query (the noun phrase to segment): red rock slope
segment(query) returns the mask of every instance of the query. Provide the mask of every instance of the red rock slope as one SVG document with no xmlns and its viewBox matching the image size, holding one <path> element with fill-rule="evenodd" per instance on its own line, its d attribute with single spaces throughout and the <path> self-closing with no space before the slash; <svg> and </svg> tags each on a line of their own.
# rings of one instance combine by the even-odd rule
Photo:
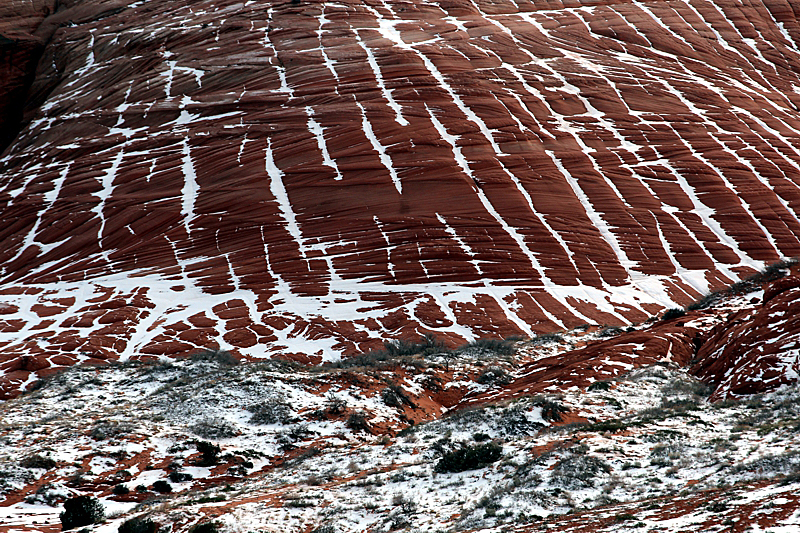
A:
<svg viewBox="0 0 800 533">
<path fill-rule="evenodd" d="M 800 27 L 790 3 L 775 1 L 604 2 L 586 1 L 316 2 L 117 0 L 103 2 L 39 0 L 0 10 L 3 62 L 0 109 L 4 135 L 14 135 L 0 160 L 0 294 L 3 298 L 0 346 L 5 362 L 28 354 L 19 386 L 35 378 L 29 372 L 82 360 L 177 354 L 217 344 L 255 358 L 285 352 L 328 358 L 376 345 L 379 339 L 433 332 L 453 339 L 550 331 L 585 323 L 618 324 L 640 320 L 781 257 L 799 254 L 800 156 Z"/>
</svg>

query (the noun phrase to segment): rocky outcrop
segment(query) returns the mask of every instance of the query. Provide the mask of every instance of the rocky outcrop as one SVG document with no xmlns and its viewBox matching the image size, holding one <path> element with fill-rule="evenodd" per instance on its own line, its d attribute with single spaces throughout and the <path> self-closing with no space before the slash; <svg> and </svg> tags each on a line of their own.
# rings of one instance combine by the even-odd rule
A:
<svg viewBox="0 0 800 533">
<path fill-rule="evenodd" d="M 361 3 L 126 0 L 95 2 L 73 0 L 47 12 L 45 2 L 12 3 L 2 25 L 23 35 L 0 43 L 15 77 L 3 77 L 0 102 L 4 132 L 24 125 L 0 158 L 0 278 L 4 308 L 17 310 L 0 315 L 0 352 L 17 388 L 35 380 L 32 370 L 84 360 L 183 355 L 203 347 L 221 347 L 253 359 L 278 354 L 319 361 L 379 346 L 382 340 L 433 333 L 456 341 L 484 336 L 528 335 L 589 324 L 626 325 L 690 300 L 783 256 L 799 254 L 800 157 L 799 26 L 792 6 L 778 1 L 694 0 L 690 2 L 527 2 Z"/>
<path fill-rule="evenodd" d="M 714 329 L 700 349 L 692 372 L 716 387 L 711 399 L 715 400 L 739 397 L 774 390 L 783 385 L 796 385 L 800 376 L 800 276 L 792 275 L 781 279 L 769 285 L 765 290 L 762 305 L 732 313 L 725 322 Z"/>
</svg>

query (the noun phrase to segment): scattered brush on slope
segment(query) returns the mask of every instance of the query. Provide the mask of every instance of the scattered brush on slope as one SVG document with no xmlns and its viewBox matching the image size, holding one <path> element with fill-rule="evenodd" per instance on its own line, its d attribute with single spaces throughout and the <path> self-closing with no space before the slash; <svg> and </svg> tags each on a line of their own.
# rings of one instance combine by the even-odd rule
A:
<svg viewBox="0 0 800 533">
<path fill-rule="evenodd" d="M 763 270 L 745 279 L 720 290 L 711 292 L 687 307 L 687 311 L 706 309 L 712 306 L 718 302 L 728 297 L 746 294 L 760 289 L 763 284 L 782 278 L 786 275 L 786 270 L 790 268 L 798 263 L 798 259 L 788 259 L 771 264 Z"/>
</svg>

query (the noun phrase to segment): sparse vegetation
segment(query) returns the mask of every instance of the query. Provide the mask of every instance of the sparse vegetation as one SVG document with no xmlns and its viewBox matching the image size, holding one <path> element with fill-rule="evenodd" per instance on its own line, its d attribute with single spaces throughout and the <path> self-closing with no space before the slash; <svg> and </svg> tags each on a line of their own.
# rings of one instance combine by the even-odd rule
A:
<svg viewBox="0 0 800 533">
<path fill-rule="evenodd" d="M 124 522 L 119 526 L 118 533 L 156 533 L 158 526 L 153 520 L 143 517 L 135 517 Z"/>
<path fill-rule="evenodd" d="M 239 360 L 232 354 L 226 350 L 214 349 L 207 349 L 191 355 L 190 360 L 194 362 L 211 362 L 216 363 L 222 366 L 231 366 L 239 364 Z"/>
<path fill-rule="evenodd" d="M 346 421 L 346 426 L 351 429 L 355 431 L 363 431 L 370 432 L 370 428 L 367 419 L 367 414 L 360 411 L 356 411 L 349 415 Z"/>
<path fill-rule="evenodd" d="M 381 397 L 383 401 L 387 406 L 399 408 L 405 405 L 416 407 L 409 397 L 402 388 L 395 384 L 389 384 L 386 388 L 381 391 Z"/>
<path fill-rule="evenodd" d="M 615 337 L 623 333 L 625 331 L 620 327 L 616 327 L 612 326 L 610 327 L 606 327 L 601 330 L 597 335 L 598 337 L 603 338 L 610 338 Z"/>
<path fill-rule="evenodd" d="M 203 522 L 193 526 L 189 529 L 189 533 L 219 533 L 220 527 L 218 523 L 214 522 Z"/>
<path fill-rule="evenodd" d="M 671 308 L 664 312 L 661 318 L 662 321 L 666 321 L 671 320 L 685 316 L 686 312 L 683 308 Z"/>
<path fill-rule="evenodd" d="M 288 403 L 281 399 L 275 397 L 266 399 L 259 403 L 249 406 L 247 410 L 253 414 L 249 422 L 256 425 L 275 424 L 289 424 L 294 420 L 292 410 Z"/>
<path fill-rule="evenodd" d="M 787 270 L 798 263 L 798 259 L 787 259 L 772 264 L 766 267 L 762 271 L 748 277 L 725 288 L 709 293 L 687 307 L 688 311 L 695 310 L 706 309 L 731 296 L 746 294 L 760 289 L 762 284 L 782 278 Z"/>
<path fill-rule="evenodd" d="M 435 472 L 442 473 L 454 473 L 482 468 L 500 459 L 502 455 L 502 446 L 494 442 L 490 442 L 471 445 L 462 443 L 458 445 L 453 449 L 444 452 L 441 458 L 434 467 Z"/>
<path fill-rule="evenodd" d="M 541 415 L 544 420 L 555 422 L 559 422 L 563 420 L 562 414 L 569 412 L 569 408 L 564 405 L 556 399 L 544 396 L 535 396 L 532 401 L 533 405 L 541 408 Z"/>
<path fill-rule="evenodd" d="M 596 381 L 591 383 L 587 389 L 589 391 L 607 391 L 611 389 L 611 383 L 607 381 Z"/>
<path fill-rule="evenodd" d="M 153 490 L 160 493 L 168 493 L 172 492 L 172 487 L 167 481 L 163 480 L 156 480 L 153 485 Z"/>
<path fill-rule="evenodd" d="M 105 517 L 104 508 L 97 498 L 87 495 L 83 495 L 67 499 L 64 504 L 64 511 L 59 516 L 63 530 L 68 530 L 101 522 Z"/>
<path fill-rule="evenodd" d="M 611 467 L 604 461 L 596 457 L 585 455 L 570 455 L 556 462 L 551 475 L 551 484 L 570 490 L 593 487 L 595 484 L 595 479 L 601 474 L 611 472 Z"/>
<path fill-rule="evenodd" d="M 216 440 L 230 438 L 240 435 L 239 430 L 231 423 L 224 419 L 215 417 L 208 417 L 201 420 L 192 427 L 192 432 L 205 439 L 211 439 Z"/>
<path fill-rule="evenodd" d="M 56 461 L 51 458 L 42 456 L 38 454 L 34 454 L 23 459 L 19 464 L 24 468 L 49 470 L 56 467 L 57 465 Z"/>
<path fill-rule="evenodd" d="M 467 344 L 457 349 L 461 353 L 468 354 L 472 356 L 492 357 L 512 355 L 515 351 L 513 344 L 507 340 L 486 338 L 482 338 Z"/>
<path fill-rule="evenodd" d="M 511 378 L 503 368 L 498 366 L 490 366 L 479 375 L 476 381 L 481 384 L 490 385 L 502 385 L 510 382 Z"/>
<path fill-rule="evenodd" d="M 532 345 L 542 345 L 554 343 L 561 343 L 564 341 L 563 336 L 557 333 L 547 333 L 538 335 L 531 340 Z"/>
<path fill-rule="evenodd" d="M 219 446 L 207 441 L 200 441 L 196 443 L 197 452 L 198 450 L 202 455 L 198 463 L 199 466 L 212 466 L 218 463 L 221 450 L 220 446 Z"/>
</svg>

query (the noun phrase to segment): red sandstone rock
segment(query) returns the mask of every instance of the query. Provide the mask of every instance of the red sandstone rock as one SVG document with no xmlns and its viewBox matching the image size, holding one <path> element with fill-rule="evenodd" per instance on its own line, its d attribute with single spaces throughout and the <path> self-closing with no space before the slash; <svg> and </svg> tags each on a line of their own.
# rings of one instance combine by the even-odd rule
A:
<svg viewBox="0 0 800 533">
<path fill-rule="evenodd" d="M 698 352 L 692 372 L 716 387 L 711 399 L 716 400 L 773 390 L 784 384 L 788 385 L 797 383 L 800 375 L 800 297 L 800 276 L 792 275 L 774 282 L 766 288 L 763 305 L 731 314 L 725 323 L 720 325 L 712 331 Z"/>
<path fill-rule="evenodd" d="M 68 355 L 99 345 L 104 355 L 185 354 L 212 344 L 247 357 L 333 358 L 380 346 L 383 340 L 434 333 L 453 342 L 484 336 L 527 335 L 590 323 L 622 325 L 696 299 L 705 287 L 718 288 L 780 257 L 800 254 L 799 208 L 800 84 L 800 25 L 790 5 L 775 1 L 747 5 L 721 0 L 681 3 L 575 3 L 451 2 L 444 4 L 281 3 L 201 0 L 189 10 L 182 2 L 118 0 L 33 1 L 0 6 L 0 146 L 8 146 L 0 159 L 0 331 L 7 355 Z M 31 323 L 32 314 L 55 321 Z"/>
</svg>

